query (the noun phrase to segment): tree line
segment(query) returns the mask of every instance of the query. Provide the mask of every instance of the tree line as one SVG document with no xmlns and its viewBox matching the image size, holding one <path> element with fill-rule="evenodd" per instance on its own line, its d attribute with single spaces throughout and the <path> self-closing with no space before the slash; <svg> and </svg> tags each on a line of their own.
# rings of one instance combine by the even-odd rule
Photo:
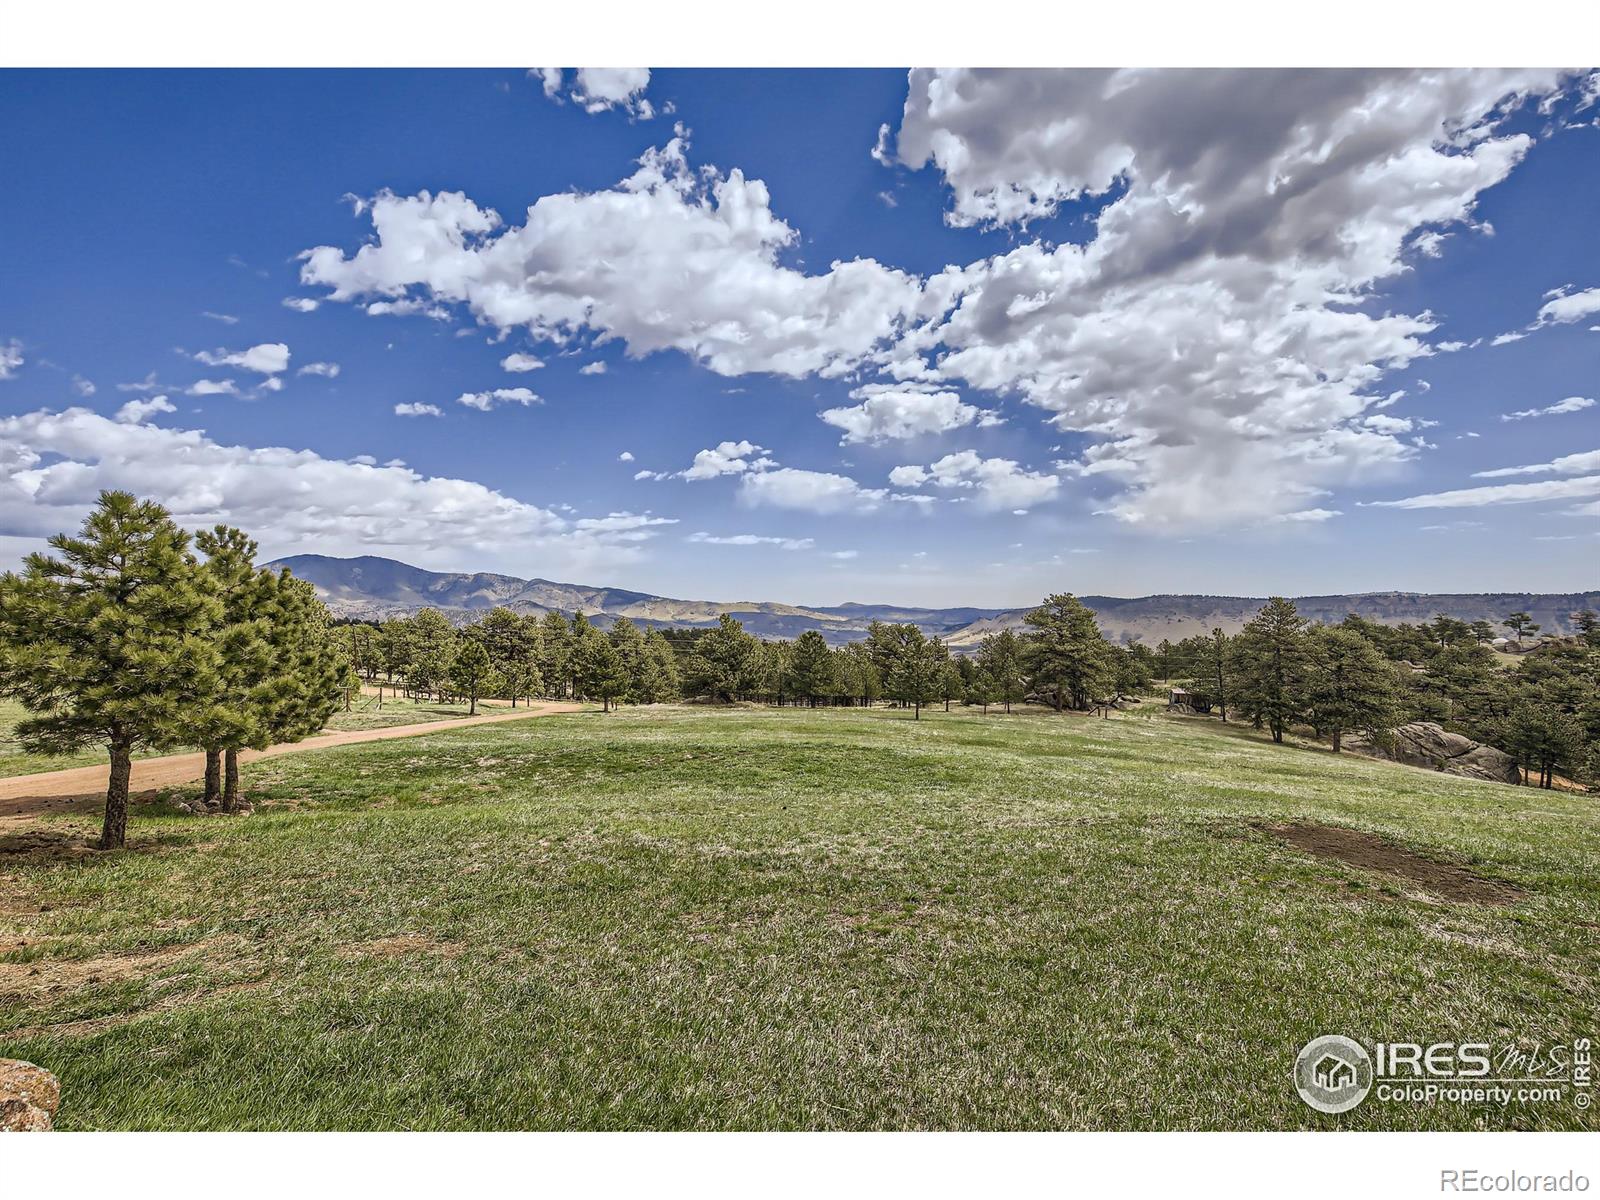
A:
<svg viewBox="0 0 1600 1200">
<path fill-rule="evenodd" d="M 1397 725 L 1428 720 L 1510 753 L 1538 785 L 1551 788 L 1557 773 L 1576 780 L 1600 781 L 1600 616 L 1588 611 L 1575 614 L 1576 636 L 1547 639 L 1520 656 L 1514 666 L 1502 666 L 1489 644 L 1496 634 L 1488 621 L 1467 622 L 1443 615 L 1428 623 L 1385 626 L 1352 614 L 1336 626 L 1316 625 L 1300 617 L 1291 601 L 1273 597 L 1239 634 L 1229 637 L 1219 629 L 1175 643 L 1163 640 L 1153 654 L 1158 679 L 1184 681 L 1193 708 L 1251 722 L 1280 741 L 1292 726 L 1302 727 L 1341 750 L 1344 735 L 1360 731 L 1381 744 Z M 1503 623 L 1520 640 L 1539 631 L 1525 613 L 1511 613 Z"/>
<path fill-rule="evenodd" d="M 330 617 L 308 582 L 255 566 L 256 544 L 239 530 L 220 525 L 192 537 L 160 506 L 121 492 L 104 492 L 76 536 L 60 534 L 48 541 L 54 553 L 31 553 L 21 571 L 0 576 L 0 694 L 20 700 L 30 715 L 17 726 L 17 738 L 27 752 L 60 755 L 98 744 L 109 752 L 109 774 L 100 849 L 120 848 L 125 844 L 131 760 L 136 751 L 200 746 L 206 753 L 205 798 L 207 805 L 231 812 L 240 806 L 238 751 L 300 740 L 324 727 L 351 681 L 348 663 L 331 631 Z"/>
</svg>

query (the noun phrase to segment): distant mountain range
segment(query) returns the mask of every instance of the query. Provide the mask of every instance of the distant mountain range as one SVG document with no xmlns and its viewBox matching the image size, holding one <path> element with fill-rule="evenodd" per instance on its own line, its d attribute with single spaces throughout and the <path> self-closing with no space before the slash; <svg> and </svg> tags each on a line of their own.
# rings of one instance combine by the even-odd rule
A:
<svg viewBox="0 0 1600 1200">
<path fill-rule="evenodd" d="M 957 647 L 974 646 L 988 632 L 1020 627 L 1026 608 L 928 607 L 856 603 L 825 607 L 754 601 L 731 603 L 675 599 L 621 589 L 570 584 L 489 573 L 439 573 L 380 557 L 339 558 L 300 554 L 271 562 L 310 582 L 337 617 L 378 620 L 433 607 L 460 624 L 497 605 L 522 613 L 581 612 L 593 618 L 628 617 L 645 628 L 710 626 L 725 612 L 736 616 L 753 635 L 790 639 L 814 628 L 835 645 L 860 638 L 872 620 L 913 623 Z M 1600 591 L 1558 594 L 1526 593 L 1441 594 L 1390 592 L 1295 597 L 1301 615 L 1331 624 L 1351 613 L 1385 624 L 1426 621 L 1441 613 L 1464 620 L 1486 619 L 1496 624 L 1511 611 L 1525 611 L 1548 632 L 1570 632 L 1572 613 L 1586 609 L 1600 611 Z M 1263 605 L 1265 597 L 1166 595 L 1124 598 L 1085 595 L 1079 598 L 1095 612 L 1106 637 L 1120 642 L 1174 640 L 1220 627 L 1233 634 Z"/>
</svg>

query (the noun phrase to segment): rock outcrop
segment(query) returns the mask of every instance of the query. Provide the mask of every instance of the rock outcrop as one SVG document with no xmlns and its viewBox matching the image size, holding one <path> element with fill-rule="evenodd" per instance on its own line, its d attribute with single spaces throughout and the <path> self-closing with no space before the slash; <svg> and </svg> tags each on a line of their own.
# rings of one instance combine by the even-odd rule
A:
<svg viewBox="0 0 1600 1200">
<path fill-rule="evenodd" d="M 0 1131 L 47 1131 L 52 1129 L 54 1115 L 60 1103 L 60 1086 L 55 1076 L 42 1068 L 22 1060 L 0 1059 Z"/>
<path fill-rule="evenodd" d="M 1352 738 L 1347 742 L 1348 748 L 1354 752 L 1470 778 L 1519 785 L 1521 777 L 1516 760 L 1501 750 L 1446 730 L 1435 722 L 1416 721 L 1400 726 L 1393 731 L 1392 746 L 1378 746 L 1364 738 Z"/>
</svg>

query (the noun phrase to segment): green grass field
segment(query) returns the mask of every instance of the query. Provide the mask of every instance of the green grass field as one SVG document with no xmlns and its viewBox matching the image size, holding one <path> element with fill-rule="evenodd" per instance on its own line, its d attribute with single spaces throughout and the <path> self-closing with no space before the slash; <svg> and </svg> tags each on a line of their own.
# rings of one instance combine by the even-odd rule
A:
<svg viewBox="0 0 1600 1200">
<path fill-rule="evenodd" d="M 1600 1005 L 1600 813 L 1594 798 L 1482 784 L 1265 741 L 1246 730 L 1154 714 L 1098 718 L 969 714 L 681 708 L 556 716 L 264 760 L 245 771 L 257 814 L 239 819 L 137 815 L 126 852 L 101 857 L 46 849 L 0 857 L 0 1054 L 39 1062 L 63 1077 L 62 1128 L 1065 1128 L 1596 1128 L 1593 1109 L 1367 1103 L 1339 1118 L 1305 1108 L 1289 1083 L 1294 1054 L 1312 1035 L 1337 1031 L 1364 1039 L 1558 1042 L 1595 1032 Z M 1514 904 L 1449 903 L 1397 878 L 1299 852 L 1260 826 L 1288 820 L 1354 826 L 1526 890 Z M 40 822 L 45 829 L 89 829 L 82 816 Z"/>
</svg>

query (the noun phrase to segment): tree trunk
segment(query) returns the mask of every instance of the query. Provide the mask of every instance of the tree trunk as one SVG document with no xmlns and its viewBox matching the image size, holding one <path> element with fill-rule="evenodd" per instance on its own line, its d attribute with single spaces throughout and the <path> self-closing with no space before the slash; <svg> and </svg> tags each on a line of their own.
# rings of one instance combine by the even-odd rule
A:
<svg viewBox="0 0 1600 1200">
<path fill-rule="evenodd" d="M 114 743 L 110 748 L 110 769 L 102 833 L 97 847 L 102 850 L 122 849 L 125 845 L 131 764 L 131 746 L 126 743 Z"/>
<path fill-rule="evenodd" d="M 1337 728 L 1333 731 L 1332 738 L 1332 749 L 1335 754 L 1340 753 L 1342 748 L 1342 730 Z"/>
<path fill-rule="evenodd" d="M 222 749 L 206 749 L 206 756 L 204 791 L 203 801 L 208 808 L 221 804 L 222 794 Z"/>
<path fill-rule="evenodd" d="M 919 700 L 915 705 L 914 710 L 914 720 L 920 720 L 920 709 L 921 705 Z"/>
<path fill-rule="evenodd" d="M 238 750 L 229 747 L 224 753 L 224 785 L 222 811 L 231 813 L 237 810 L 241 797 L 238 764 Z"/>
<path fill-rule="evenodd" d="M 474 716 L 476 713 L 476 707 L 477 697 L 475 692 L 470 698 L 469 716 Z"/>
</svg>

